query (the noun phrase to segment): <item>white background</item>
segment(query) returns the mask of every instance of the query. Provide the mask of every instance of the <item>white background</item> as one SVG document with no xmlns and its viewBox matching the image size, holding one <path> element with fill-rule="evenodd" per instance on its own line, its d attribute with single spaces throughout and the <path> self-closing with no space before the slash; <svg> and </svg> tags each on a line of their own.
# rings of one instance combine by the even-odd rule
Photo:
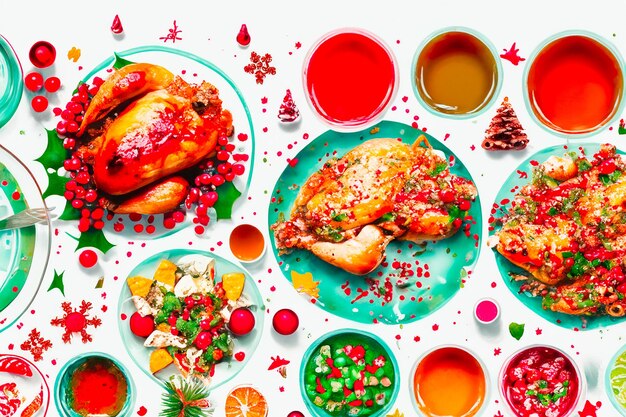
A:
<svg viewBox="0 0 626 417">
<path fill-rule="evenodd" d="M 399 108 L 385 117 L 410 124 L 418 114 L 420 127 L 427 127 L 429 133 L 441 139 L 449 132 L 447 144 L 465 163 L 478 185 L 485 217 L 504 179 L 518 163 L 541 148 L 566 142 L 536 126 L 525 109 L 522 92 L 523 61 L 518 67 L 503 60 L 504 84 L 496 104 L 480 117 L 456 122 L 430 114 L 418 104 L 411 89 L 411 62 L 416 48 L 431 31 L 454 25 L 468 26 L 482 32 L 501 51 L 516 41 L 522 57 L 527 57 L 542 40 L 557 32 L 570 29 L 587 29 L 612 40 L 622 54 L 626 56 L 625 1 L 479 2 L 460 1 L 404 2 L 339 1 L 291 2 L 120 2 L 45 2 L 0 0 L 0 31 L 15 47 L 26 73 L 32 69 L 27 56 L 31 44 L 45 38 L 58 48 L 54 71 L 66 86 L 71 86 L 112 52 L 143 45 L 158 44 L 176 19 L 183 39 L 172 46 L 200 55 L 223 69 L 242 90 L 252 112 L 257 138 L 257 165 L 247 203 L 237 207 L 233 222 L 253 222 L 266 232 L 269 194 L 288 157 L 293 157 L 306 142 L 300 139 L 306 131 L 312 139 L 327 129 L 313 114 L 305 102 L 301 80 L 302 61 L 310 45 L 327 31 L 346 26 L 362 27 L 376 33 L 388 43 L 398 59 L 401 83 L 394 103 Z M 408 385 L 410 370 L 419 354 L 442 343 L 464 344 L 476 352 L 489 367 L 492 394 L 485 415 L 490 417 L 503 410 L 497 390 L 497 374 L 505 358 L 523 346 L 538 343 L 554 344 L 575 356 L 576 362 L 585 369 L 588 385 L 587 400 L 603 402 L 597 416 L 617 416 L 604 392 L 603 376 L 609 358 L 624 344 L 621 337 L 626 323 L 597 331 L 577 332 L 559 328 L 534 315 L 508 292 L 497 270 L 492 252 L 484 246 L 477 266 L 465 288 L 441 310 L 423 320 L 404 326 L 362 325 L 328 315 L 297 294 L 284 278 L 270 252 L 252 271 L 258 279 L 270 313 L 287 306 L 299 312 L 301 328 L 294 337 L 279 337 L 271 330 L 271 313 L 267 317 L 262 344 L 239 377 L 210 394 L 218 416 L 222 416 L 224 396 L 235 384 L 252 383 L 268 398 L 271 417 L 280 417 L 297 408 L 307 414 L 297 386 L 300 357 L 310 342 L 330 329 L 345 327 L 364 329 L 382 335 L 399 359 L 403 383 L 395 406 L 407 416 L 414 415 Z M 40 363 L 52 383 L 63 361 L 80 352 L 95 350 L 108 352 L 120 358 L 132 371 L 139 392 L 135 409 L 145 405 L 149 416 L 157 416 L 159 387 L 138 370 L 125 352 L 117 331 L 116 298 L 126 274 L 139 262 L 154 252 L 176 247 L 215 248 L 217 253 L 230 258 L 227 247 L 216 242 L 225 241 L 234 223 L 225 220 L 212 228 L 207 238 L 197 238 L 191 229 L 160 240 L 128 242 L 114 235 L 115 248 L 100 259 L 98 269 L 84 270 L 78 264 L 73 242 L 63 232 L 75 230 L 75 224 L 53 224 L 53 254 L 39 294 L 30 311 L 21 318 L 21 330 L 15 326 L 0 334 L 0 352 L 6 352 L 12 342 L 17 348 L 31 328 L 36 326 L 55 344 Z M 70 345 L 63 346 L 60 329 L 44 325 L 61 313 L 60 304 L 64 299 L 58 291 L 47 293 L 54 270 L 65 271 L 65 295 L 76 305 L 82 299 L 92 300 L 105 324 L 94 332 L 94 343 L 83 345 L 76 337 Z M 483 134 L 503 96 L 508 96 L 531 140 L 526 151 L 493 156 L 480 149 Z M 41 124 L 34 119 L 27 100 L 23 99 L 14 119 L 0 131 L 0 143 L 29 163 L 43 151 L 45 143 Z M 472 317 L 472 306 L 482 296 L 496 297 L 503 308 L 499 328 L 487 332 L 478 328 Z M 272 53 L 278 73 L 259 86 L 243 69 L 252 51 Z M 290 88 L 303 116 L 298 129 L 290 131 L 279 128 L 276 113 L 286 89 Z M 286 378 L 266 370 L 275 354 L 291 360 Z M 615 123 L 613 130 L 599 132 L 588 141 L 610 141 L 624 148 Z M 245 51 L 234 40 L 241 24 L 247 23 L 253 41 Z M 506 328 L 511 321 L 527 324 L 522 341 L 513 340 Z M 118 13 L 125 29 L 123 39 L 112 36 L 109 27 Z M 78 63 L 68 61 L 66 54 L 74 45 L 83 52 Z M 94 287 L 98 276 L 105 275 L 106 301 Z M 71 87 L 57 93 L 57 105 L 71 97 Z M 44 171 L 36 162 L 30 165 L 44 187 Z M 299 142 L 292 150 L 287 150 L 288 143 Z M 105 314 L 99 309 L 104 303 L 109 307 Z M 502 354 L 494 356 L 494 348 L 501 348 Z M 269 98 L 267 105 L 260 104 L 263 97 Z M 49 415 L 57 415 L 52 406 Z"/>
</svg>

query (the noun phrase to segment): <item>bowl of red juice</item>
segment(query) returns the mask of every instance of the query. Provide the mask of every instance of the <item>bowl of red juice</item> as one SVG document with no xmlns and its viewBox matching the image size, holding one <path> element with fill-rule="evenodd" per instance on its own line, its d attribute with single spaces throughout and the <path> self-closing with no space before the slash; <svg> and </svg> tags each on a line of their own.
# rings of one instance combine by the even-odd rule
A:
<svg viewBox="0 0 626 417">
<path fill-rule="evenodd" d="M 530 56 L 524 73 L 523 82 L 524 95 L 528 111 L 537 123 L 548 131 L 561 137 L 572 138 L 587 137 L 614 122 L 622 112 L 624 105 L 624 62 L 620 53 L 610 42 L 591 32 L 577 30 L 558 33 L 542 42 Z"/>
<path fill-rule="evenodd" d="M 308 103 L 321 120 L 336 130 L 345 131 L 359 130 L 380 120 L 393 100 L 399 84 L 399 73 L 396 58 L 387 45 L 374 34 L 360 28 L 342 28 L 330 32 L 321 37 L 310 49 L 305 59 L 303 69 L 303 83 Z"/>
<path fill-rule="evenodd" d="M 563 351 L 553 346 L 541 345 L 532 345 L 516 352 L 507 359 L 500 371 L 499 382 L 501 395 L 512 416 L 521 417 L 566 417 L 572 414 L 584 399 L 586 384 L 584 375 L 571 357 Z"/>
<path fill-rule="evenodd" d="M 55 402 L 59 415 L 67 417 L 83 417 L 91 415 L 96 415 L 106 417 L 124 417 L 132 414 L 136 395 L 134 384 L 127 369 L 115 358 L 107 354 L 99 352 L 90 352 L 71 358 L 63 367 L 56 378 L 54 392 Z"/>
</svg>

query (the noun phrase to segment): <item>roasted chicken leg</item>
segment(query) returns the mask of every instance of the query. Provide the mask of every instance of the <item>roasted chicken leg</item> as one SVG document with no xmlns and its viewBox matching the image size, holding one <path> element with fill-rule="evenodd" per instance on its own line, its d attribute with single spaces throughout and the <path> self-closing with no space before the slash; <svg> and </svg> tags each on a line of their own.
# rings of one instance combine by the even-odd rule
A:
<svg viewBox="0 0 626 417">
<path fill-rule="evenodd" d="M 312 175 L 301 188 L 297 196 L 289 220 L 276 222 L 272 227 L 278 249 L 283 252 L 298 249 L 309 250 L 321 259 L 350 273 L 358 275 L 368 274 L 378 267 L 384 258 L 386 246 L 395 238 L 411 240 L 417 242 L 442 239 L 451 235 L 458 230 L 467 211 L 476 195 L 476 189 L 470 181 L 450 174 L 446 160 L 437 155 L 428 144 L 422 147 L 423 138 L 410 147 L 396 139 L 372 139 L 356 147 L 340 158 L 327 161 L 320 170 Z"/>
</svg>

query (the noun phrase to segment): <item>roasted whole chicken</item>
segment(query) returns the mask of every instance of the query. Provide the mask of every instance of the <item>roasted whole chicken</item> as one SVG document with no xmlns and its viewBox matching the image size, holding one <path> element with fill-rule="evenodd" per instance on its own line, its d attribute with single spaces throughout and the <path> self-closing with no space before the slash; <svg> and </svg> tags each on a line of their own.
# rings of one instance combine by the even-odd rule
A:
<svg viewBox="0 0 626 417">
<path fill-rule="evenodd" d="M 377 268 L 384 259 L 386 246 L 394 239 L 410 240 L 417 243 L 447 238 L 458 231 L 477 194 L 475 186 L 468 180 L 450 173 L 447 161 L 434 151 L 423 136 L 410 146 L 395 139 L 372 139 L 356 147 L 339 159 L 330 159 L 302 185 L 294 203 L 290 218 L 276 223 L 272 226 L 277 247 L 283 253 L 296 249 L 309 250 L 319 258 L 352 274 L 365 275 Z"/>
<path fill-rule="evenodd" d="M 533 181 L 519 190 L 504 216 L 496 221 L 502 225 L 488 240 L 488 244 L 511 263 L 525 270 L 527 274 L 511 273 L 512 279 L 523 282 L 519 290 L 541 298 L 543 308 L 557 312 L 574 315 L 609 315 L 618 317 L 626 315 L 626 182 L 626 159 L 617 153 L 614 146 L 605 144 L 591 157 L 572 152 L 562 156 L 552 156 L 541 164 L 537 163 L 533 170 Z"/>
<path fill-rule="evenodd" d="M 86 111 L 78 132 L 84 144 L 78 151 L 83 160 L 92 165 L 94 180 L 99 191 L 106 195 L 108 209 L 117 213 L 155 214 L 170 211 L 179 206 L 187 194 L 189 183 L 181 173 L 197 164 L 214 153 L 219 135 L 231 136 L 233 130 L 231 113 L 223 108 L 217 88 L 208 82 L 203 82 L 199 85 L 189 84 L 161 66 L 143 63 L 129 64 L 114 72 L 100 87 Z"/>
</svg>

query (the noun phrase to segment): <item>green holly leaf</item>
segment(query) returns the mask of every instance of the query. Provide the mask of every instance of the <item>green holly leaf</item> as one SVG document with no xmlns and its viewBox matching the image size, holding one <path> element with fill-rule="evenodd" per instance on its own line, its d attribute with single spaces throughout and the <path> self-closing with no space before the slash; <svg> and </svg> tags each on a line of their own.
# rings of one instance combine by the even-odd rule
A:
<svg viewBox="0 0 626 417">
<path fill-rule="evenodd" d="M 50 286 L 47 291 L 49 292 L 53 290 L 54 289 L 59 289 L 62 294 L 65 295 L 64 292 L 64 286 L 63 279 L 64 271 L 59 274 L 55 269 L 54 271 L 54 275 L 53 280 Z"/>
<path fill-rule="evenodd" d="M 78 244 L 75 250 L 76 251 L 82 248 L 89 247 L 99 249 L 102 253 L 106 253 L 116 245 L 109 242 L 104 234 L 103 230 L 90 229 L 86 232 L 81 233 L 78 238 L 68 233 L 67 234 L 74 239 L 78 241 Z"/>
<path fill-rule="evenodd" d="M 113 68 L 118 69 L 120 69 L 126 66 L 135 63 L 133 62 L 125 59 L 116 53 L 114 53 L 115 60 L 113 66 Z"/>
<path fill-rule="evenodd" d="M 72 207 L 69 201 L 66 201 L 66 202 L 63 213 L 59 216 L 59 219 L 64 220 L 77 220 L 81 218 L 81 216 L 80 211 Z"/>
<path fill-rule="evenodd" d="M 623 135 L 626 134 L 626 126 L 621 124 L 620 124 L 618 129 L 618 133 L 619 135 Z"/>
<path fill-rule="evenodd" d="M 511 322 L 509 326 L 509 331 L 512 337 L 513 337 L 517 340 L 521 339 L 524 333 L 525 328 L 525 324 L 520 324 L 513 322 Z"/>
<path fill-rule="evenodd" d="M 48 184 L 46 189 L 43 193 L 43 197 L 44 199 L 52 195 L 58 195 L 62 196 L 65 191 L 65 186 L 69 179 L 68 177 L 58 175 L 56 172 L 51 173 L 47 171 L 48 180 Z"/>
<path fill-rule="evenodd" d="M 57 170 L 63 166 L 63 163 L 67 156 L 67 152 L 63 145 L 61 140 L 54 129 L 50 130 L 46 129 L 47 133 L 47 146 L 43 154 L 35 160 L 42 164 L 46 170 L 50 169 Z"/>
<path fill-rule="evenodd" d="M 241 196 L 241 192 L 236 188 L 232 182 L 226 182 L 218 188 L 218 199 L 213 208 L 216 210 L 218 220 L 219 219 L 230 219 L 232 215 L 232 207 L 235 201 Z"/>
</svg>

